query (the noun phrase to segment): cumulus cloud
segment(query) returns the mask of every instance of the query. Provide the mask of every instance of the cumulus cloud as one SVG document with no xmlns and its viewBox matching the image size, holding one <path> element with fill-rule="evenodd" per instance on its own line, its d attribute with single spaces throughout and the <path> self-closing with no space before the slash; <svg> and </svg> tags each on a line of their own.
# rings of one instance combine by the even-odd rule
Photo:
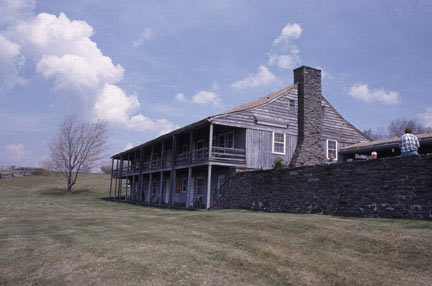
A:
<svg viewBox="0 0 432 286">
<path fill-rule="evenodd" d="M 0 92 L 8 91 L 14 88 L 16 84 L 24 84 L 27 82 L 19 74 L 20 69 L 24 66 L 25 60 L 24 56 L 20 55 L 20 46 L 17 44 L 7 39 L 7 38 L 0 34 Z"/>
<path fill-rule="evenodd" d="M 250 74 L 249 76 L 242 80 L 237 81 L 231 84 L 231 87 L 238 89 L 242 89 L 252 87 L 257 87 L 266 85 L 278 82 L 279 80 L 266 66 L 262 65 L 260 65 L 258 69 L 258 73 L 254 74 Z"/>
<path fill-rule="evenodd" d="M 423 113 L 420 113 L 416 116 L 419 118 L 420 118 L 425 126 L 428 127 L 432 128 L 432 106 L 429 106 L 425 109 L 427 110 Z"/>
<path fill-rule="evenodd" d="M 149 27 L 145 27 L 144 32 L 141 33 L 137 39 L 132 42 L 133 46 L 136 47 L 140 46 L 145 42 L 143 41 L 147 40 L 151 38 L 153 34 L 151 29 Z"/>
<path fill-rule="evenodd" d="M 176 100 L 180 102 L 186 102 L 187 100 L 184 95 L 183 93 L 178 93 L 175 97 Z"/>
<path fill-rule="evenodd" d="M 139 131 L 158 131 L 159 136 L 160 135 L 165 134 L 175 129 L 179 128 L 179 126 L 170 122 L 169 120 L 163 119 L 153 120 L 142 115 L 143 114 L 139 114 L 134 116 L 125 124 L 130 128 Z"/>
<path fill-rule="evenodd" d="M 292 69 L 296 67 L 300 62 L 299 51 L 298 47 L 295 45 L 294 40 L 298 39 L 301 35 L 302 31 L 301 27 L 297 22 L 292 24 L 288 24 L 283 28 L 279 37 L 274 40 L 272 48 L 269 54 L 269 65 L 275 64 L 281 69 Z"/>
<path fill-rule="evenodd" d="M 36 64 L 36 72 L 46 84 L 76 106 L 83 106 L 83 115 L 89 114 L 96 119 L 105 119 L 111 122 L 118 123 L 130 128 L 138 126 L 136 130 L 167 130 L 175 126 L 164 119 L 151 120 L 138 113 L 140 105 L 137 94 L 128 95 L 116 84 L 123 79 L 124 69 L 121 65 L 113 63 L 110 57 L 104 56 L 102 52 L 91 38 L 94 33 L 93 28 L 85 21 L 70 20 L 63 12 L 58 16 L 45 13 L 41 13 L 28 19 L 15 23 L 0 33 L 0 73 L 2 79 L 0 88 L 12 88 L 17 83 L 22 83 L 23 79 L 19 78 L 19 71 L 27 58 Z M 146 28 L 141 37 L 146 38 L 151 37 L 151 30 Z M 5 70 L 10 77 L 3 77 Z M 142 122 L 146 123 L 142 126 L 138 125 Z M 67 106 L 69 111 L 72 106 Z"/>
<path fill-rule="evenodd" d="M 10 157 L 8 158 L 12 161 L 20 161 L 27 156 L 31 155 L 30 154 L 25 148 L 23 144 L 19 143 L 20 144 L 10 144 L 5 147 L 5 153 Z"/>
<path fill-rule="evenodd" d="M 285 44 L 289 44 L 291 40 L 296 39 L 297 39 L 301 36 L 302 30 L 301 26 L 297 23 L 293 23 L 291 24 L 287 24 L 282 30 L 279 36 L 279 37 L 274 40 L 274 44 L 285 43 Z"/>
<path fill-rule="evenodd" d="M 112 122 L 116 122 L 120 123 L 127 124 L 130 119 L 129 114 L 136 112 L 140 106 L 137 95 L 133 95 L 127 96 L 124 91 L 115 85 L 106 84 L 101 91 L 97 100 L 94 106 L 94 109 L 96 113 L 96 117 Z"/>
<path fill-rule="evenodd" d="M 348 94 L 354 98 L 367 102 L 381 102 L 386 104 L 390 104 L 390 105 L 399 103 L 399 93 L 395 91 L 387 91 L 382 88 L 380 89 L 376 89 L 370 90 L 367 84 L 356 83 L 352 86 L 348 92 Z"/>
<path fill-rule="evenodd" d="M 202 104 L 212 104 L 216 106 L 220 106 L 222 101 L 219 95 L 215 93 L 210 91 L 205 91 L 203 90 L 199 92 L 192 97 L 192 101 L 193 103 Z"/>
<path fill-rule="evenodd" d="M 35 6 L 35 0 L 0 0 L 0 26 L 10 24 L 21 20 L 25 17 L 30 16 Z"/>
</svg>

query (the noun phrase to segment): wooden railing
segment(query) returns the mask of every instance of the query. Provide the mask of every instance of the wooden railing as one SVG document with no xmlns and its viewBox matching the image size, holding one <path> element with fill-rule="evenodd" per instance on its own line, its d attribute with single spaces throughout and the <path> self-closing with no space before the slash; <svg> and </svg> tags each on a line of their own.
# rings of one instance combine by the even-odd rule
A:
<svg viewBox="0 0 432 286">
<path fill-rule="evenodd" d="M 176 155 L 176 165 L 180 166 L 183 165 L 187 165 L 191 163 L 197 163 L 209 160 L 228 163 L 242 164 L 246 164 L 246 150 L 242 149 L 219 147 L 212 147 L 212 152 L 209 158 L 209 148 L 207 147 L 198 149 L 192 150 L 192 154 L 189 152 L 184 152 Z M 141 165 L 141 170 L 143 171 L 151 169 L 159 169 L 169 167 L 171 167 L 171 154 L 167 155 L 163 160 L 160 158 L 153 158 L 150 168 L 150 161 L 148 160 L 144 161 Z M 139 172 L 140 168 L 139 164 L 133 164 L 135 165 L 125 166 L 121 170 L 120 168 L 113 170 L 113 176 L 120 176 L 126 174 L 136 173 Z"/>
<path fill-rule="evenodd" d="M 220 161 L 238 163 L 246 163 L 246 150 L 244 149 L 227 148 L 221 147 L 212 147 L 211 160 L 216 161 Z"/>
</svg>

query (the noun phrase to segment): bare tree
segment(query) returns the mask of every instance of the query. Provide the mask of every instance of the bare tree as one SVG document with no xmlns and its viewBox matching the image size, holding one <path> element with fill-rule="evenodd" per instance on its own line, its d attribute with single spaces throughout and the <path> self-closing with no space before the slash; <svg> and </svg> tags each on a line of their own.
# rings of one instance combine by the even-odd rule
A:
<svg viewBox="0 0 432 286">
<path fill-rule="evenodd" d="M 379 128 L 374 130 L 371 128 L 368 129 L 363 131 L 364 134 L 373 140 L 379 140 L 386 139 L 387 137 L 387 135 L 383 128 Z"/>
<path fill-rule="evenodd" d="M 399 118 L 395 120 L 392 120 L 388 127 L 388 138 L 397 137 L 399 137 L 404 134 L 404 130 L 409 127 L 413 132 L 414 134 L 418 134 L 432 132 L 432 128 L 428 127 L 426 127 L 419 122 L 419 120 L 415 119 L 406 119 L 404 118 L 402 119 Z"/>
<path fill-rule="evenodd" d="M 80 121 L 74 114 L 66 117 L 60 126 L 55 136 L 49 144 L 50 153 L 49 158 L 45 163 L 47 169 L 58 172 L 67 179 L 67 192 L 70 193 L 73 186 L 76 182 L 80 172 L 87 171 L 94 167 L 104 157 L 108 136 L 108 126 L 106 121 L 100 121 L 93 123 Z"/>
</svg>

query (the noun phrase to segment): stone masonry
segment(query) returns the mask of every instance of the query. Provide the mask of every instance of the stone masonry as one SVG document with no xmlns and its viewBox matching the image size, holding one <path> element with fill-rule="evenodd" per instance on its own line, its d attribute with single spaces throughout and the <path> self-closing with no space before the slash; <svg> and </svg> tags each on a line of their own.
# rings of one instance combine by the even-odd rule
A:
<svg viewBox="0 0 432 286">
<path fill-rule="evenodd" d="M 238 208 L 276 212 L 329 214 L 345 216 L 419 219 L 432 219 L 432 154 L 419 156 L 386 158 L 364 161 L 301 167 L 289 169 L 280 169 L 239 173 L 231 179 L 230 186 L 215 203 L 214 208 L 218 209 L 227 208 Z"/>
<path fill-rule="evenodd" d="M 321 142 L 321 134 L 323 117 L 321 79 L 321 70 L 316 69 L 304 66 L 294 69 L 294 83 L 298 84 L 298 140 L 297 145 L 290 163 L 290 167 L 295 167 L 322 163 L 325 157 L 324 149 Z"/>
</svg>

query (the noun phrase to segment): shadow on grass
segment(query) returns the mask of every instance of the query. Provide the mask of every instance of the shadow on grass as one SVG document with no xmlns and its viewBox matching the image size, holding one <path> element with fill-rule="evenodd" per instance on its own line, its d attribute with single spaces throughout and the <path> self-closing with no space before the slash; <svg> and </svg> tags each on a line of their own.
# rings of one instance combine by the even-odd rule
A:
<svg viewBox="0 0 432 286">
<path fill-rule="evenodd" d="M 122 197 L 122 200 L 115 200 L 114 198 L 106 197 L 102 197 L 101 200 L 108 201 L 115 203 L 120 203 L 133 205 L 146 207 L 162 209 L 168 209 L 178 211 L 182 211 L 186 210 L 191 211 L 205 211 L 205 209 L 201 208 L 191 208 L 193 207 L 188 208 L 181 206 L 175 205 L 177 206 L 169 206 L 165 204 L 160 204 L 162 205 L 156 204 L 151 204 L 140 202 L 142 203 L 134 202 L 124 201 L 124 197 Z"/>
<path fill-rule="evenodd" d="M 52 189 L 47 189 L 43 190 L 40 192 L 42 195 L 51 196 L 59 196 L 57 197 L 64 196 L 72 196 L 86 194 L 91 193 L 91 190 L 87 189 L 75 189 L 77 190 L 71 189 L 73 190 L 69 193 L 68 194 L 65 188 L 50 188 Z"/>
</svg>

